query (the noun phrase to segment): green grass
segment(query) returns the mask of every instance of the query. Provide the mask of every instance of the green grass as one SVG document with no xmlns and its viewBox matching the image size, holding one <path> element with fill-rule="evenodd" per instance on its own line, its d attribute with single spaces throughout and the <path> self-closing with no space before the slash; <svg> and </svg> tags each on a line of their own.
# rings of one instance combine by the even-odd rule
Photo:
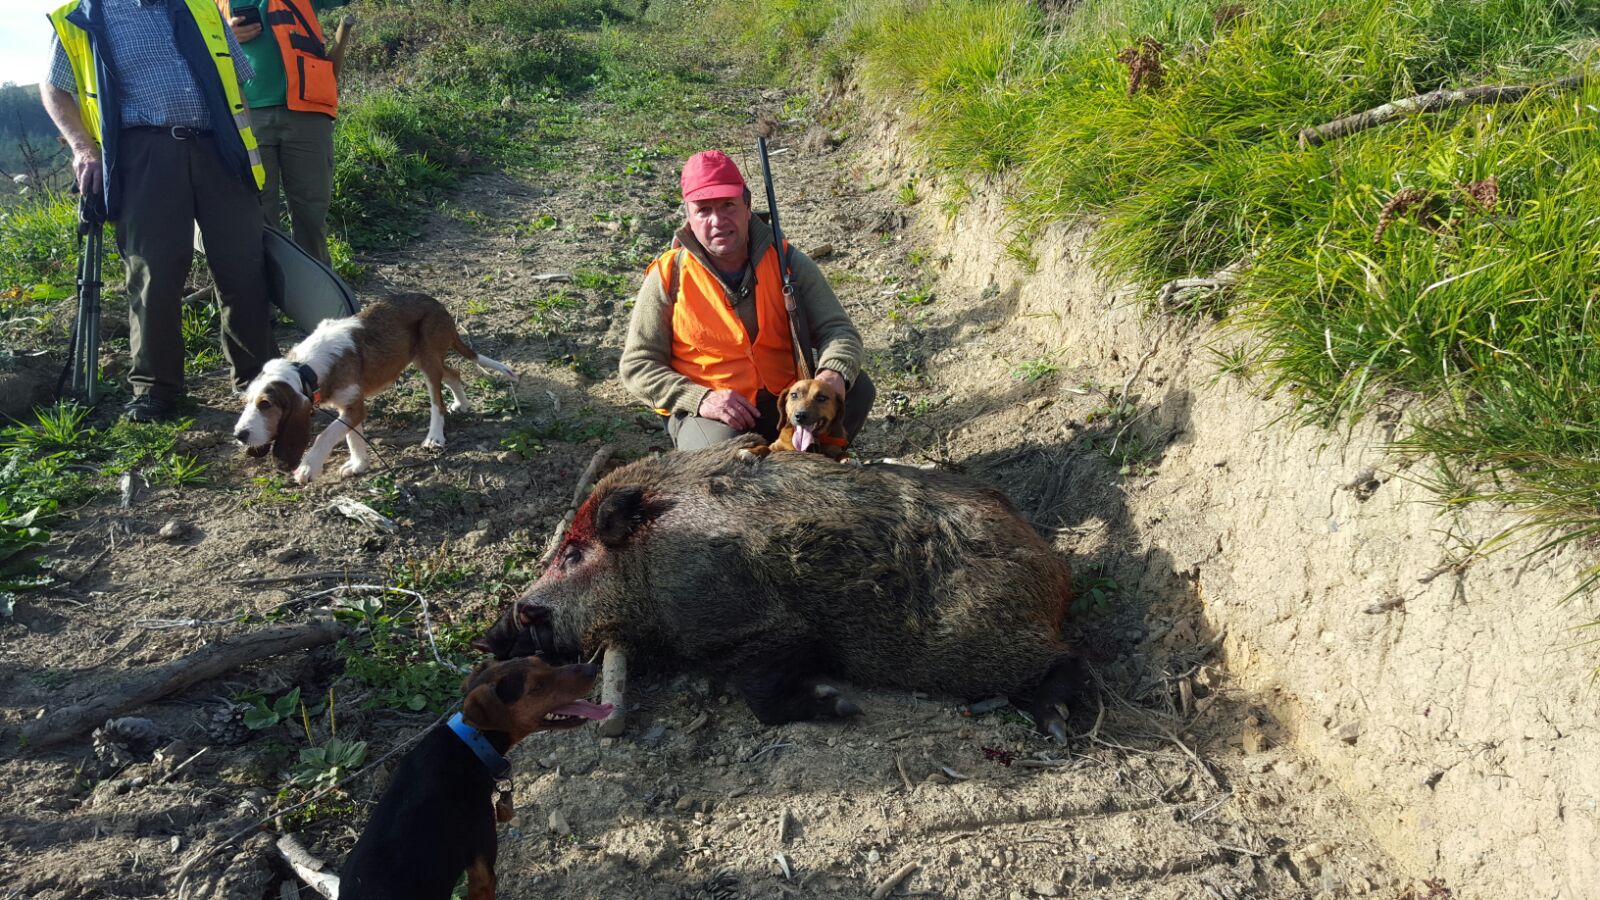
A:
<svg viewBox="0 0 1600 900">
<path fill-rule="evenodd" d="M 1330 425 L 1352 422 L 1396 391 L 1424 400 L 1399 449 L 1435 460 L 1441 497 L 1450 504 L 1484 499 L 1516 505 L 1567 541 L 1600 531 L 1600 323 L 1593 310 L 1600 242 L 1592 211 L 1600 207 L 1600 86 L 1499 106 L 1453 110 L 1374 128 L 1312 150 L 1297 147 L 1298 130 L 1401 97 L 1442 87 L 1539 82 L 1594 63 L 1600 4 L 1525 0 L 1253 0 L 1237 18 L 1220 22 L 1211 0 L 1087 0 L 1068 16 L 1047 16 L 1034 3 L 970 0 L 907 0 L 870 4 L 823 0 L 813 3 L 721 4 L 715 16 L 744 37 L 756 62 L 830 79 L 854 70 L 871 94 L 901 102 L 936 178 L 958 202 L 970 182 L 1003 173 L 1019 256 L 1030 257 L 1031 236 L 1052 222 L 1096 222 L 1096 263 L 1109 277 L 1150 285 L 1231 267 L 1243 276 L 1227 291 L 1203 295 L 1192 310 L 1226 316 L 1254 337 L 1221 359 L 1227 372 L 1249 372 L 1294 398 L 1303 420 Z M 1161 83 L 1130 93 L 1130 71 L 1117 55 L 1148 37 L 1160 43 Z M 1384 204 L 1409 187 L 1427 194 L 1427 212 L 1401 216 L 1375 241 Z M 1494 208 L 1484 210 L 1462 190 L 1493 176 L 1499 187 Z"/>
</svg>

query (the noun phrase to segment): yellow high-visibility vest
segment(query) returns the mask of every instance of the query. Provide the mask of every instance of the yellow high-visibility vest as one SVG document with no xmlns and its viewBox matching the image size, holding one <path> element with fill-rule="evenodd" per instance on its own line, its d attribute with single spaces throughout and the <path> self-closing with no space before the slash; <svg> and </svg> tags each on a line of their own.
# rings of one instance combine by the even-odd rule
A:
<svg viewBox="0 0 1600 900">
<path fill-rule="evenodd" d="M 226 119 L 231 121 L 243 145 L 257 191 L 265 186 L 265 171 L 235 71 L 231 48 L 223 31 L 225 27 L 212 0 L 183 0 L 207 48 L 211 67 L 216 71 L 227 105 L 225 110 L 212 109 L 213 128 L 218 127 L 217 119 Z M 80 6 L 80 0 L 71 0 L 50 14 L 49 18 L 67 55 L 77 87 L 77 101 L 81 117 L 88 132 L 97 144 L 104 145 L 102 130 L 109 111 L 112 121 L 119 119 L 118 110 L 102 110 L 97 68 L 89 33 L 67 18 Z M 191 62 L 191 69 L 198 80 L 204 68 Z"/>
</svg>

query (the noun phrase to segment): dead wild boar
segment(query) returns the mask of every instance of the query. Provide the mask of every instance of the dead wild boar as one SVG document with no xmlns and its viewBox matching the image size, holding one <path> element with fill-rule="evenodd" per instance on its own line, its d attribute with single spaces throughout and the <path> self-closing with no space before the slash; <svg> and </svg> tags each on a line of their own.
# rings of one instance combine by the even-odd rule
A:
<svg viewBox="0 0 1600 900">
<path fill-rule="evenodd" d="M 859 708 L 824 678 L 841 677 L 862 686 L 909 689 L 968 699 L 1005 694 L 1059 740 L 1065 737 L 1064 703 L 1082 683 L 1074 655 L 1059 634 L 1072 595 L 1069 568 L 997 489 L 956 474 L 894 465 L 846 466 L 810 453 L 777 453 L 758 459 L 743 458 L 738 441 L 723 447 L 665 455 L 632 463 L 603 478 L 579 510 L 548 570 L 474 646 L 502 659 L 536 653 L 556 661 L 585 658 L 604 645 L 616 645 L 637 660 L 728 677 L 764 724 L 857 713 Z"/>
</svg>

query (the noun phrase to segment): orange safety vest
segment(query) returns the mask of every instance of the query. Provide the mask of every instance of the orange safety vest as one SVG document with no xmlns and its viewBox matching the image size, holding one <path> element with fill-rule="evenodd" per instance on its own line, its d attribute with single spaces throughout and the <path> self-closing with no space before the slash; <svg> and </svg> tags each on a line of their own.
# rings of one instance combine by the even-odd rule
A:
<svg viewBox="0 0 1600 900">
<path fill-rule="evenodd" d="M 285 72 L 287 85 L 286 105 L 291 110 L 323 113 L 330 117 L 337 117 L 338 97 L 333 64 L 328 56 L 321 26 L 313 8 L 302 0 L 268 0 L 264 24 L 278 43 Z M 231 18 L 231 4 L 222 0 L 224 18 Z"/>
<path fill-rule="evenodd" d="M 683 252 L 683 270 L 675 280 L 672 272 L 679 250 L 669 250 L 654 262 L 650 268 L 657 271 L 667 292 L 676 279 L 680 287 L 673 301 L 671 367 L 697 384 L 714 390 L 731 389 L 755 405 L 759 388 L 777 396 L 797 378 L 776 250 L 770 247 L 756 268 L 757 337 L 753 345 L 740 317 L 728 300 L 721 279 L 690 253 Z"/>
</svg>

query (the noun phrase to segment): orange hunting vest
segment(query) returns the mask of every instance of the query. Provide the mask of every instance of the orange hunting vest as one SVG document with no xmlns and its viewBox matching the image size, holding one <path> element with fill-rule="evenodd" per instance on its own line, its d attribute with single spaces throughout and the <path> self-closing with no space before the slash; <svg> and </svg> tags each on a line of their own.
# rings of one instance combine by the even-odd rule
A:
<svg viewBox="0 0 1600 900">
<path fill-rule="evenodd" d="M 659 257 L 650 268 L 659 271 L 664 290 L 670 291 L 675 280 L 679 283 L 678 295 L 673 298 L 671 367 L 698 384 L 713 390 L 731 389 L 755 405 L 760 387 L 777 396 L 797 379 L 776 251 L 769 247 L 756 269 L 757 338 L 752 346 L 742 320 L 729 302 L 720 278 L 690 253 L 682 251 L 683 269 L 676 280 L 672 271 L 681 250 L 673 249 Z"/>
<path fill-rule="evenodd" d="M 291 110 L 321 113 L 336 118 L 338 102 L 333 63 L 328 57 L 321 26 L 314 9 L 302 0 L 268 0 L 264 24 L 278 43 L 285 72 L 287 88 L 286 105 Z M 218 0 L 225 18 L 231 17 L 231 4 L 226 0 Z"/>
<path fill-rule="evenodd" d="M 317 112 L 336 118 L 338 101 L 333 64 L 328 57 L 320 23 L 310 5 L 299 0 L 269 0 L 267 18 L 282 53 L 287 83 L 287 105 L 290 110 Z"/>
</svg>

